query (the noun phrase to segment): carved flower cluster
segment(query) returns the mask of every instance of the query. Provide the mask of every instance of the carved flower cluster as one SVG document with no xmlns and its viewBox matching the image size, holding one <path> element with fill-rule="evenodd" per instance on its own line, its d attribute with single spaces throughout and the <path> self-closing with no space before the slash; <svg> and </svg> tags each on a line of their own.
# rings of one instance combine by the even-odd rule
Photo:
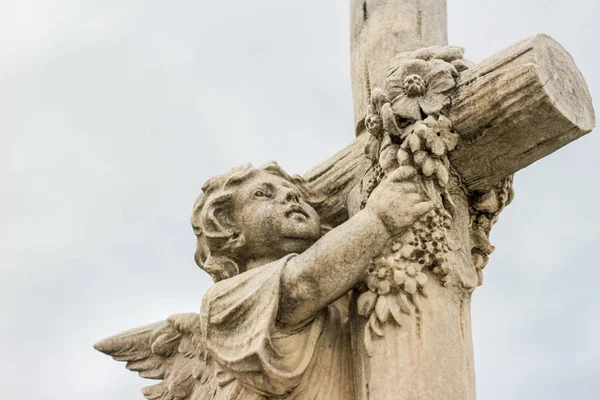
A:
<svg viewBox="0 0 600 400">
<path fill-rule="evenodd" d="M 358 313 L 368 319 L 365 329 L 365 344 L 368 353 L 372 335 L 383 336 L 382 326 L 390 317 L 402 326 L 402 315 L 410 315 L 418 306 L 420 297 L 426 296 L 425 289 L 428 277 L 438 275 L 443 283 L 450 272 L 450 267 L 446 257 L 449 250 L 446 234 L 452 223 L 453 204 L 446 189 L 449 179 L 450 162 L 447 155 L 458 145 L 459 136 L 452 131 L 452 123 L 445 115 L 450 104 L 449 91 L 455 88 L 459 71 L 466 69 L 469 65 L 462 59 L 463 49 L 447 46 L 429 48 L 399 55 L 392 60 L 384 90 L 373 89 L 364 124 L 371 136 L 365 150 L 366 156 L 373 161 L 373 167 L 363 188 L 363 205 L 374 188 L 386 175 L 402 165 L 409 165 L 419 170 L 422 189 L 436 205 L 435 209 L 421 218 L 402 235 L 391 240 L 388 249 L 370 264 L 366 281 L 366 290 L 357 299 Z"/>
<path fill-rule="evenodd" d="M 444 208 L 438 207 L 428 213 L 402 234 L 390 242 L 390 248 L 381 256 L 374 260 L 369 267 L 366 282 L 367 290 L 358 297 L 357 304 L 359 315 L 369 318 L 369 322 L 366 326 L 369 335 L 373 332 L 378 336 L 383 336 L 381 324 L 386 323 L 391 315 L 398 325 L 403 326 L 402 313 L 408 315 L 412 314 L 412 304 L 418 303 L 417 296 L 426 296 L 425 285 L 428 280 L 427 270 L 443 276 L 449 272 L 446 261 L 446 255 L 449 249 L 446 239 L 446 230 L 451 227 L 451 216 Z"/>
<path fill-rule="evenodd" d="M 478 275 L 478 284 L 482 286 L 483 280 L 483 270 L 488 263 L 489 257 L 496 248 L 489 242 L 489 236 L 492 226 L 496 223 L 501 212 L 512 200 L 514 196 L 514 191 L 512 186 L 513 176 L 510 176 L 500 182 L 491 189 L 483 193 L 480 193 L 470 199 L 470 214 L 471 220 L 470 225 L 471 243 L 472 241 L 471 257 L 473 265 Z"/>
<path fill-rule="evenodd" d="M 458 142 L 459 136 L 452 132 L 452 122 L 446 117 L 442 115 L 438 117 L 429 116 L 423 121 L 418 121 L 406 128 L 402 134 L 404 137 L 401 147 L 397 154 L 398 162 L 402 165 L 409 161 L 409 155 L 412 155 L 413 164 L 420 170 L 425 177 L 429 177 L 436 176 L 438 184 L 443 188 L 447 185 L 449 178 L 449 171 L 450 165 L 447 154 L 455 148 Z"/>
</svg>

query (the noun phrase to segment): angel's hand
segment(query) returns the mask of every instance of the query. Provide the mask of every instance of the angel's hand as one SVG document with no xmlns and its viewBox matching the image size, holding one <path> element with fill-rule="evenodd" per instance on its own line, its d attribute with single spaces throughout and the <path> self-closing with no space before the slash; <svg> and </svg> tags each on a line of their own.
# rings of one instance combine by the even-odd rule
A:
<svg viewBox="0 0 600 400">
<path fill-rule="evenodd" d="M 416 180 L 417 172 L 413 167 L 407 166 L 401 166 L 384 179 L 372 193 L 367 201 L 366 208 L 376 214 L 393 236 L 397 234 L 413 224 L 417 219 L 434 208 L 434 203 L 426 198 L 420 183 Z"/>
</svg>

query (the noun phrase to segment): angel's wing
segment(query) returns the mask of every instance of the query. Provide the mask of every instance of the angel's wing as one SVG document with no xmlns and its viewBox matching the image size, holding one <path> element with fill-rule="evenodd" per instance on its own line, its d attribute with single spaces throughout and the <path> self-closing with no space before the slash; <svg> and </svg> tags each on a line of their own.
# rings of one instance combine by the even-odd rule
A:
<svg viewBox="0 0 600 400">
<path fill-rule="evenodd" d="M 128 369 L 138 372 L 141 377 L 151 379 L 162 379 L 161 383 L 143 388 L 142 392 L 148 400 L 209 400 L 213 398 L 217 388 L 217 384 L 209 354 L 205 351 L 202 340 L 200 316 L 194 313 L 173 315 L 165 321 L 160 322 L 124 332 L 105 339 L 94 345 L 96 349 L 111 356 L 118 361 L 125 361 Z"/>
</svg>

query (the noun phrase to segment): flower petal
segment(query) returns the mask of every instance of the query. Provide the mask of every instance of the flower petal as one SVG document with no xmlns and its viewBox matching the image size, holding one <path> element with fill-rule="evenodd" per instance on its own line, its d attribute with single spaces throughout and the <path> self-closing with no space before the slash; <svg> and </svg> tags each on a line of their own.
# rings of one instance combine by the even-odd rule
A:
<svg viewBox="0 0 600 400">
<path fill-rule="evenodd" d="M 411 57 L 416 58 L 427 60 L 438 59 L 450 62 L 454 60 L 462 58 L 464 53 L 464 49 L 460 47 L 456 46 L 430 46 L 432 47 L 422 48 L 414 51 L 411 55 Z"/>
<path fill-rule="evenodd" d="M 412 294 L 416 293 L 417 288 L 417 284 L 415 280 L 411 278 L 408 278 L 404 284 L 404 289 L 407 293 Z"/>
<path fill-rule="evenodd" d="M 407 259 L 408 259 L 412 256 L 414 251 L 415 251 L 415 247 L 411 245 L 407 244 L 403 246 L 400 251 L 402 256 Z"/>
<path fill-rule="evenodd" d="M 458 72 L 455 66 L 450 63 L 444 61 L 439 59 L 433 59 L 429 61 L 432 66 L 433 66 L 433 69 L 439 68 L 447 70 L 454 78 L 458 77 Z"/>
<path fill-rule="evenodd" d="M 445 154 L 445 150 L 446 148 L 445 144 L 443 140 L 437 137 L 432 141 L 430 146 L 432 153 L 438 156 L 441 156 Z"/>
<path fill-rule="evenodd" d="M 405 78 L 410 75 L 418 75 L 424 77 L 433 69 L 432 65 L 426 61 L 418 59 L 412 59 L 401 62 L 397 71 L 392 75 L 395 77 L 400 77 L 403 82 Z"/>
<path fill-rule="evenodd" d="M 390 282 L 386 280 L 382 280 L 384 281 L 380 281 L 378 285 L 379 285 L 378 290 L 378 294 L 383 295 L 385 295 L 389 293 L 390 291 L 391 285 L 390 287 Z"/>
<path fill-rule="evenodd" d="M 388 96 L 387 95 L 383 90 L 379 88 L 374 88 L 371 94 L 371 103 L 376 111 L 379 111 L 384 104 L 389 102 Z"/>
<path fill-rule="evenodd" d="M 404 271 L 396 270 L 394 273 L 394 282 L 395 280 L 396 284 L 401 285 L 406 281 L 407 277 L 406 273 Z"/>
<path fill-rule="evenodd" d="M 407 140 L 409 145 L 412 153 L 414 153 L 419 150 L 421 149 L 421 139 L 414 133 L 408 136 Z"/>
<path fill-rule="evenodd" d="M 448 131 L 451 131 L 453 126 L 452 125 L 452 121 L 451 123 L 450 119 L 443 115 L 440 115 L 438 118 L 437 122 L 440 129 Z"/>
<path fill-rule="evenodd" d="M 462 58 L 464 54 L 464 50 L 462 47 L 454 46 L 441 46 L 435 53 L 435 58 L 443 60 L 449 62 Z"/>
<path fill-rule="evenodd" d="M 423 170 L 423 174 L 428 177 L 429 177 L 434 173 L 435 169 L 435 164 L 432 158 L 428 156 L 424 159 L 422 168 Z"/>
<path fill-rule="evenodd" d="M 401 130 L 396 123 L 395 115 L 390 104 L 386 103 L 381 109 L 381 115 L 383 122 L 383 129 L 391 135 L 396 137 L 400 135 Z"/>
<path fill-rule="evenodd" d="M 443 107 L 449 103 L 449 97 L 445 95 L 438 93 L 428 91 L 423 97 L 418 98 L 418 102 L 420 106 L 424 113 L 428 115 L 432 115 L 440 113 Z"/>
<path fill-rule="evenodd" d="M 438 125 L 438 121 L 435 117 L 431 116 L 428 116 L 428 117 L 424 119 L 422 123 L 428 127 L 433 129 L 437 129 L 439 127 Z"/>
<path fill-rule="evenodd" d="M 379 164 L 385 173 L 389 173 L 395 169 L 400 166 L 397 159 L 397 153 L 400 145 L 392 144 L 381 150 L 379 158 Z"/>
<path fill-rule="evenodd" d="M 395 114 L 396 114 L 403 118 L 415 120 L 421 120 L 421 114 L 419 105 L 418 98 L 410 98 L 405 95 L 400 95 L 395 98 L 392 103 L 392 108 Z"/>
<path fill-rule="evenodd" d="M 444 142 L 448 150 L 451 151 L 455 148 L 458 143 L 459 137 L 459 135 L 449 132 L 445 132 L 443 133 L 442 134 L 442 139 Z"/>
<path fill-rule="evenodd" d="M 399 165 L 403 165 L 407 162 L 409 158 L 409 154 L 404 150 L 402 149 L 398 149 L 397 156 L 397 160 L 399 164 Z"/>
<path fill-rule="evenodd" d="M 396 76 L 392 76 L 386 79 L 385 85 L 385 89 L 388 94 L 390 99 L 393 99 L 401 95 L 405 95 L 404 83 L 404 79 Z"/>
<path fill-rule="evenodd" d="M 459 73 L 464 71 L 472 67 L 473 65 L 467 61 L 462 59 L 458 60 L 455 60 L 450 63 L 456 68 L 456 69 Z"/>
<path fill-rule="evenodd" d="M 456 82 L 452 74 L 447 67 L 443 66 L 438 66 L 424 77 L 424 79 L 428 86 L 428 92 L 432 92 L 439 93 L 444 92 L 453 88 L 456 86 Z"/>
</svg>

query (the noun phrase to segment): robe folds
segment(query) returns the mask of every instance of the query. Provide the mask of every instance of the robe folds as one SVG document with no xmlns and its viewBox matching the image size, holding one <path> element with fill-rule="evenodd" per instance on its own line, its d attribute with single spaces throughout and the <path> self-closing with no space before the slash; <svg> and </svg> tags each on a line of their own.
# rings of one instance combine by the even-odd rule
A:
<svg viewBox="0 0 600 400">
<path fill-rule="evenodd" d="M 340 302 L 333 303 L 316 316 L 292 330 L 282 328 L 277 322 L 281 285 L 281 275 L 284 267 L 293 254 L 278 260 L 217 283 L 209 289 L 203 299 L 201 313 L 205 344 L 214 363 L 219 386 L 216 400 L 256 400 L 269 399 L 310 400 L 315 399 L 338 400 L 354 400 L 353 387 L 351 344 L 347 310 Z"/>
</svg>

